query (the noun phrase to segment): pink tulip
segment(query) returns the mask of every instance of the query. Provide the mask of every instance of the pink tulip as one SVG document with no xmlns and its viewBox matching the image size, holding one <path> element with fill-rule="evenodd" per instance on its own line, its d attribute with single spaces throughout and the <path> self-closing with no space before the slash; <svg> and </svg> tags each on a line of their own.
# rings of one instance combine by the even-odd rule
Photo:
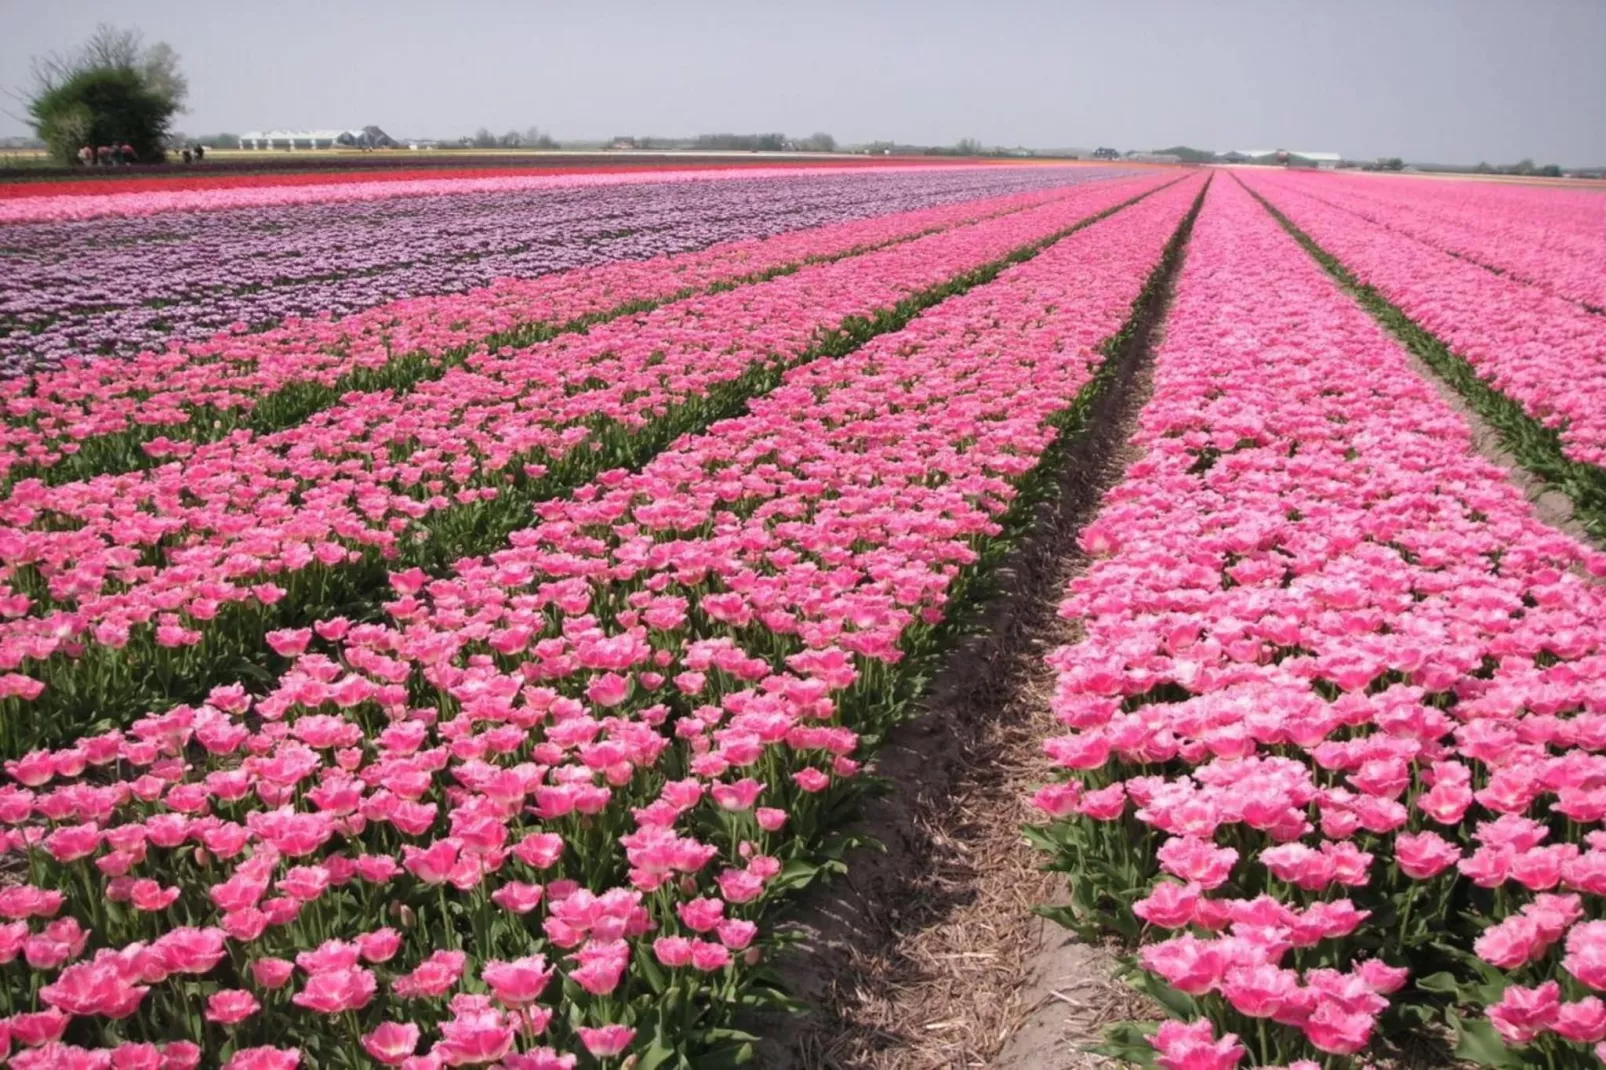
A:
<svg viewBox="0 0 1606 1070">
<path fill-rule="evenodd" d="M 363 1048 L 376 1060 L 387 1066 L 399 1065 L 415 1052 L 420 1038 L 420 1029 L 416 1024 L 391 1022 L 387 1021 L 362 1037 Z"/>
<path fill-rule="evenodd" d="M 377 982 L 372 972 L 358 968 L 328 969 L 311 974 L 299 992 L 293 997 L 292 1002 L 316 1013 L 332 1015 L 363 1007 L 373 998 L 377 988 Z"/>
<path fill-rule="evenodd" d="M 1495 1028 L 1509 1044 L 1525 1044 L 1553 1026 L 1559 1019 L 1560 1010 L 1559 987 L 1555 981 L 1548 981 L 1533 988 L 1513 984 L 1506 987 L 1499 1002 L 1488 1009 L 1488 1018 Z"/>
<path fill-rule="evenodd" d="M 251 961 L 251 971 L 254 982 L 263 989 L 276 990 L 288 982 L 293 975 L 294 964 L 283 959 L 271 958 L 259 958 Z"/>
<path fill-rule="evenodd" d="M 227 1026 L 236 1024 L 255 1014 L 261 1006 L 258 1000 L 248 992 L 241 990 L 221 990 L 208 997 L 205 1015 L 206 1019 Z"/>
<path fill-rule="evenodd" d="M 1163 1022 L 1149 1042 L 1156 1050 L 1156 1063 L 1164 1070 L 1229 1070 L 1237 1065 L 1244 1055 L 1244 1049 L 1235 1034 L 1228 1033 L 1216 1039 L 1209 1023 L 1202 1021 L 1188 1025 L 1173 1021 Z"/>
<path fill-rule="evenodd" d="M 509 962 L 490 961 L 481 969 L 481 978 L 500 1002 L 509 1007 L 518 1007 L 536 1001 L 555 972 L 547 964 L 543 956 L 533 955 Z"/>
<path fill-rule="evenodd" d="M 515 1031 L 506 1014 L 489 1008 L 462 1011 L 441 1025 L 442 1039 L 435 1048 L 450 1066 L 477 1065 L 496 1062 L 508 1053 L 514 1040 Z"/>
<path fill-rule="evenodd" d="M 267 1046 L 239 1050 L 224 1065 L 224 1070 L 294 1070 L 301 1065 L 300 1051 L 293 1049 L 281 1049 Z"/>
<path fill-rule="evenodd" d="M 635 1029 L 621 1025 L 609 1025 L 598 1028 L 580 1026 L 577 1030 L 588 1052 L 598 1058 L 609 1058 L 622 1054 L 629 1047 L 635 1036 Z"/>
</svg>

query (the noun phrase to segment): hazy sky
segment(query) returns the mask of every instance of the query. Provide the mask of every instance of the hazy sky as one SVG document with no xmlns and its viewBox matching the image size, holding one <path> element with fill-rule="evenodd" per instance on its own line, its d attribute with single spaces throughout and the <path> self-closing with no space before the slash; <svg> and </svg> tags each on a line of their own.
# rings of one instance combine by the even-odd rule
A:
<svg viewBox="0 0 1606 1070">
<path fill-rule="evenodd" d="M 177 125 L 189 133 L 377 124 L 395 136 L 441 136 L 539 125 L 559 137 L 777 130 L 796 135 L 824 129 L 843 142 L 882 139 L 935 144 L 972 136 L 991 144 L 1154 148 L 1181 142 L 1207 148 L 1287 148 L 1440 161 L 1606 163 L 1606 0 L 804 0 L 787 4 L 748 0 L 0 0 L 0 86 L 25 84 L 30 54 L 73 47 L 101 20 L 138 27 L 177 48 L 191 83 L 190 111 Z M 0 136 L 27 132 L 15 117 L 0 116 Z"/>
</svg>

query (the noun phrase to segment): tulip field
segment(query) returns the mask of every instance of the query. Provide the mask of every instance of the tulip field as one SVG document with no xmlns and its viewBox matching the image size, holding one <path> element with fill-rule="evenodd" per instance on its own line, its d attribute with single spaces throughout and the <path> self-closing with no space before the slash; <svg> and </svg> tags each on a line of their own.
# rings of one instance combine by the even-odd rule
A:
<svg viewBox="0 0 1606 1070">
<path fill-rule="evenodd" d="M 641 182 L 641 175 L 597 175 L 562 180 L 546 176 L 504 176 L 462 180 L 354 181 L 315 187 L 279 184 L 135 192 L 69 192 L 0 201 L 8 285 L 0 297 L 0 368 L 19 371 L 90 354 L 132 354 L 182 341 L 278 325 L 288 317 L 338 317 L 392 302 L 478 289 L 496 282 L 622 260 L 639 260 L 787 230 L 1006 193 L 1053 182 L 1048 173 L 1011 169 L 886 169 L 866 174 L 782 174 L 764 180 L 742 171 L 706 180 Z"/>
<path fill-rule="evenodd" d="M 1606 1056 L 1606 559 L 1588 538 L 1606 525 L 1605 194 L 1292 172 L 1035 164 L 197 184 L 194 189 L 92 186 L 0 194 L 0 936 L 0 1063 L 30 1068 L 711 1068 L 751 1063 L 762 1042 L 785 1040 L 787 917 L 854 862 L 852 824 L 882 741 L 919 713 L 923 689 L 1066 471 L 1094 404 L 1123 375 L 1150 383 L 1119 474 L 1077 539 L 1084 560 L 1059 608 L 1074 636 L 1056 650 L 1029 850 L 1068 880 L 1054 918 L 1129 955 L 1128 979 L 1171 1018 L 1114 1027 L 1103 1050 L 1166 1070 L 1355 1067 L 1398 1057 L 1404 1037 L 1454 1060 L 1554 1070 Z M 1574 525 L 1554 528 L 1474 441 L 1480 422 L 1574 504 Z"/>
<path fill-rule="evenodd" d="M 1034 800 L 1051 822 L 1033 836 L 1073 878 L 1068 923 L 1113 925 L 1137 944 L 1138 984 L 1186 1022 L 1123 1042 L 1171 1069 L 1367 1057 L 1387 1034 L 1448 1031 L 1458 1057 L 1494 1066 L 1581 1066 L 1606 1055 L 1606 968 L 1606 882 L 1606 768 L 1597 752 L 1606 744 L 1606 555 L 1542 523 L 1505 472 L 1476 454 L 1466 421 L 1408 364 L 1405 350 L 1332 281 L 1249 192 L 1262 194 L 1346 266 L 1397 301 L 1570 445 L 1589 441 L 1588 423 L 1565 418 L 1560 403 L 1598 388 L 1605 356 L 1594 321 L 1549 286 L 1515 281 L 1325 206 L 1368 181 L 1244 173 L 1242 181 L 1217 179 L 1193 233 L 1135 442 L 1144 451 L 1080 538 L 1091 562 L 1061 606 L 1083 637 L 1054 653 L 1056 733 L 1043 749 L 1068 775 Z M 1430 187 L 1378 182 L 1386 193 L 1444 197 Z M 1554 333 L 1575 343 L 1550 349 L 1533 337 Z M 1541 194 L 1498 190 L 1521 206 Z"/>
</svg>

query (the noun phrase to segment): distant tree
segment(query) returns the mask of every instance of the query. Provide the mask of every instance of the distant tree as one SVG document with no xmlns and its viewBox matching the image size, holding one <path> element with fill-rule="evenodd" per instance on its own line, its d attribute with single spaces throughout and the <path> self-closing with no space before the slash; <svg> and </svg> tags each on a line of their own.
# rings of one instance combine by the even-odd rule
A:
<svg viewBox="0 0 1606 1070">
<path fill-rule="evenodd" d="M 482 126 L 476 130 L 471 140 L 472 148 L 496 148 L 498 143 L 496 136 L 492 134 L 488 128 Z"/>
<path fill-rule="evenodd" d="M 32 59 L 33 86 L 25 98 L 35 131 L 60 161 L 75 163 L 80 146 L 128 143 L 141 161 L 158 162 L 163 159 L 171 118 L 182 110 L 189 86 L 178 68 L 178 56 L 169 45 L 159 42 L 146 48 L 141 32 L 102 24 L 77 51 L 65 55 L 54 53 Z"/>
<path fill-rule="evenodd" d="M 1404 163 L 1402 159 L 1397 157 L 1382 159 L 1379 164 L 1381 170 L 1397 172 L 1402 171 L 1404 167 Z"/>
<path fill-rule="evenodd" d="M 1561 177 L 1563 173 L 1559 165 L 1552 164 L 1537 168 L 1536 174 L 1545 177 Z"/>
<path fill-rule="evenodd" d="M 1495 168 L 1485 161 L 1477 164 L 1473 169 L 1473 173 L 1484 174 L 1490 174 L 1495 173 Z"/>
<path fill-rule="evenodd" d="M 692 144 L 695 149 L 706 150 L 768 151 L 773 152 L 783 151 L 788 144 L 784 134 L 774 133 L 742 135 L 727 133 L 698 135 Z"/>
<path fill-rule="evenodd" d="M 1518 175 L 1532 175 L 1535 170 L 1535 166 L 1531 158 L 1524 158 L 1508 169 L 1508 173 Z"/>
<path fill-rule="evenodd" d="M 979 140 L 972 138 L 963 138 L 955 144 L 954 151 L 956 155 L 965 156 L 976 156 L 982 154 L 983 149 Z"/>
<path fill-rule="evenodd" d="M 175 50 L 165 42 L 156 42 L 144 51 L 139 60 L 138 67 L 144 75 L 146 83 L 153 91 L 164 95 L 178 104 L 181 111 L 188 94 L 188 81 L 178 68 L 179 58 Z"/>
<path fill-rule="evenodd" d="M 523 135 L 515 130 L 509 130 L 497 139 L 497 146 L 505 148 L 520 148 L 524 143 Z"/>
<path fill-rule="evenodd" d="M 539 126 L 531 125 L 523 133 L 523 143 L 525 147 L 547 150 L 555 149 L 559 147 L 557 142 L 548 134 L 540 130 Z"/>
<path fill-rule="evenodd" d="M 835 138 L 831 134 L 824 132 L 817 132 L 799 141 L 796 146 L 802 151 L 828 153 L 836 151 L 837 145 Z"/>
</svg>

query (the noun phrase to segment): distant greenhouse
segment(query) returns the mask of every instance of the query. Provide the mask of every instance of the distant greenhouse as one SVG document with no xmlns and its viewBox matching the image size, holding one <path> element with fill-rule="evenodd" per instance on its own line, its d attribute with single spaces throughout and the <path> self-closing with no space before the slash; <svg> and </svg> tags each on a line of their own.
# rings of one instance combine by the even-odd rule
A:
<svg viewBox="0 0 1606 1070">
<path fill-rule="evenodd" d="M 1236 150 L 1218 155 L 1220 160 L 1227 163 L 1269 161 L 1292 166 L 1306 166 L 1326 170 L 1336 169 L 1342 161 L 1340 153 L 1299 150 L 1272 149 L 1253 149 L 1249 150 Z"/>
<path fill-rule="evenodd" d="M 362 128 L 342 129 L 252 131 L 239 135 L 240 148 L 256 150 L 282 149 L 357 148 L 382 148 L 395 147 L 397 142 L 377 126 L 370 125 Z"/>
</svg>

